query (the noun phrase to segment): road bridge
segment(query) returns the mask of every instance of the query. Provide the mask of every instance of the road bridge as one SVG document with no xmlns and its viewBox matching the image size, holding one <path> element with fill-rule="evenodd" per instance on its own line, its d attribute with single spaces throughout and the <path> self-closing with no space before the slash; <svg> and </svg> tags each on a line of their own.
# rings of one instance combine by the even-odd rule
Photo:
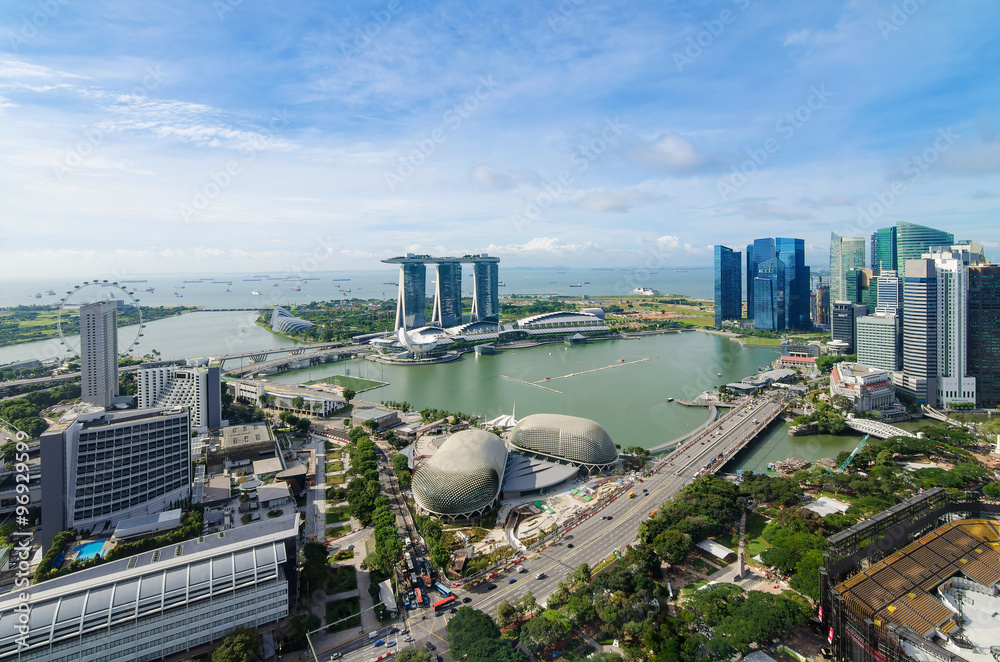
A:
<svg viewBox="0 0 1000 662">
<path fill-rule="evenodd" d="M 263 360 L 267 354 L 250 355 L 251 363 L 235 368 L 224 370 L 224 374 L 232 376 L 244 376 L 251 374 L 280 370 L 290 364 L 305 360 L 309 361 L 311 365 L 322 362 L 331 357 L 353 356 L 362 352 L 362 348 L 354 346 L 355 347 L 333 348 L 314 352 L 309 354 L 299 353 L 291 353 L 287 356 L 269 360 Z"/>
<path fill-rule="evenodd" d="M 897 436 L 916 438 L 917 435 L 906 430 L 878 421 L 850 417 L 845 420 L 845 424 L 849 427 L 863 433 L 877 438 L 884 439 Z"/>
</svg>

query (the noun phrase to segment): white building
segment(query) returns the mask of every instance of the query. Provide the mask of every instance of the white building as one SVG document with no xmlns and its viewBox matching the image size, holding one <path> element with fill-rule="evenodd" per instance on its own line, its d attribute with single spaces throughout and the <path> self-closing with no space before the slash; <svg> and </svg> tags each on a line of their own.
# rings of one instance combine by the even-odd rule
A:
<svg viewBox="0 0 1000 662">
<path fill-rule="evenodd" d="M 52 579 L 31 587 L 30 611 L 25 613 L 27 629 L 23 647 L 18 644 L 19 595 L 13 591 L 0 599 L 0 660 L 7 662 L 149 662 L 220 639 L 238 627 L 256 628 L 286 618 L 295 602 L 296 553 L 299 519 L 297 514 L 245 526 L 158 549 Z"/>
<path fill-rule="evenodd" d="M 856 318 L 856 349 L 858 363 L 890 372 L 894 372 L 902 368 L 901 337 L 901 319 L 893 314 L 877 314 Z"/>
<path fill-rule="evenodd" d="M 895 404 L 895 393 L 887 371 L 868 367 L 859 363 L 849 363 L 843 362 L 835 364 L 831 372 L 830 391 L 831 396 L 844 396 L 851 400 L 854 412 L 875 411 Z"/>
<path fill-rule="evenodd" d="M 274 397 L 269 406 L 278 410 L 318 416 L 326 416 L 344 408 L 347 404 L 341 395 L 326 391 L 293 385 L 276 383 L 265 380 L 227 380 L 225 384 L 229 392 L 234 398 L 247 400 L 258 406 L 262 395 Z M 297 406 L 297 398 L 301 398 L 301 405 Z"/>
<path fill-rule="evenodd" d="M 220 367 L 209 366 L 207 359 L 188 360 L 186 365 L 170 362 L 143 364 L 136 374 L 138 386 L 138 408 L 171 407 L 186 407 L 190 412 L 192 429 L 201 434 L 222 426 Z"/>
<path fill-rule="evenodd" d="M 121 520 L 164 511 L 190 498 L 190 428 L 188 411 L 181 409 L 154 409 L 107 412 L 100 407 L 82 405 L 65 414 L 40 437 L 42 468 L 42 545 L 47 549 L 58 532 L 70 529 L 95 532 L 112 528 Z"/>
<path fill-rule="evenodd" d="M 80 306 L 81 400 L 105 408 L 110 407 L 118 393 L 118 370 L 117 301 L 100 301 Z"/>
<path fill-rule="evenodd" d="M 967 353 L 968 335 L 968 265 L 978 262 L 981 252 L 968 245 L 956 245 L 949 247 L 932 247 L 931 251 L 922 256 L 934 260 L 937 273 L 937 361 L 936 404 L 946 406 L 955 403 L 976 403 L 976 379 L 968 375 L 968 357 Z"/>
</svg>

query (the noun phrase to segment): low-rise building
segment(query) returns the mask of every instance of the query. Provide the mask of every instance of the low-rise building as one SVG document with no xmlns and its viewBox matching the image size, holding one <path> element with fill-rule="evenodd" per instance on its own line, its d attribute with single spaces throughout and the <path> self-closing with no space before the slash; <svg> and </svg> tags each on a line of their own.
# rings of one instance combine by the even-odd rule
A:
<svg viewBox="0 0 1000 662">
<path fill-rule="evenodd" d="M 280 458 L 275 457 L 253 461 L 253 468 L 252 472 L 255 477 L 261 480 L 274 476 L 285 469 Z"/>
<path fill-rule="evenodd" d="M 872 412 L 892 406 L 896 403 L 894 390 L 889 376 L 886 371 L 865 366 L 859 363 L 849 363 L 843 362 L 834 365 L 831 372 L 830 391 L 831 396 L 845 396 L 851 401 L 855 412 Z"/>
<path fill-rule="evenodd" d="M 272 484 L 259 486 L 256 490 L 257 499 L 261 509 L 268 510 L 280 507 L 291 502 L 292 498 L 288 484 L 283 482 L 276 482 Z"/>
<path fill-rule="evenodd" d="M 378 407 L 356 407 L 352 413 L 352 424 L 355 426 L 362 426 L 367 420 L 374 420 L 377 424 L 377 430 L 381 432 L 400 424 L 398 412 Z"/>
</svg>

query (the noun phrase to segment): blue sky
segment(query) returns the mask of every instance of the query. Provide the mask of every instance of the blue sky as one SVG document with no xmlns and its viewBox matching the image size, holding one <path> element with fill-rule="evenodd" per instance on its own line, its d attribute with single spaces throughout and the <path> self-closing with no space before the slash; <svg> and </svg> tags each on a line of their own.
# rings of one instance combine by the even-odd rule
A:
<svg viewBox="0 0 1000 662">
<path fill-rule="evenodd" d="M 289 269 L 305 260 L 321 269 L 367 269 L 384 257 L 410 251 L 451 254 L 487 251 L 510 265 L 708 266 L 715 242 L 740 248 L 759 235 L 804 237 L 810 264 L 824 264 L 831 231 L 861 235 L 902 220 L 932 225 L 984 243 L 994 259 L 1000 246 L 1000 43 L 995 38 L 1000 4 L 988 0 L 948 3 L 937 0 L 814 2 L 739 0 L 611 3 L 582 0 L 507 3 L 382 1 L 354 3 L 212 0 L 137 3 L 59 0 L 13 1 L 0 10 L 0 278 L 16 279 L 43 268 L 54 275 Z"/>
</svg>

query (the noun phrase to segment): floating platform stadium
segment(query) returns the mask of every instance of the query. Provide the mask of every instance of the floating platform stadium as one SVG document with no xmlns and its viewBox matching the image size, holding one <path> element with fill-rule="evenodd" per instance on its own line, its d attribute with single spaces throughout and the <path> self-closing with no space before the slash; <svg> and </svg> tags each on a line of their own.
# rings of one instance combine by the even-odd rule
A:
<svg viewBox="0 0 1000 662">
<path fill-rule="evenodd" d="M 821 581 L 820 616 L 835 659 L 854 662 L 891 662 L 913 660 L 924 662 L 990 662 L 1000 659 L 1000 526 L 1000 504 L 986 504 L 971 496 L 957 498 L 950 495 L 936 487 L 830 538 Z"/>
</svg>

